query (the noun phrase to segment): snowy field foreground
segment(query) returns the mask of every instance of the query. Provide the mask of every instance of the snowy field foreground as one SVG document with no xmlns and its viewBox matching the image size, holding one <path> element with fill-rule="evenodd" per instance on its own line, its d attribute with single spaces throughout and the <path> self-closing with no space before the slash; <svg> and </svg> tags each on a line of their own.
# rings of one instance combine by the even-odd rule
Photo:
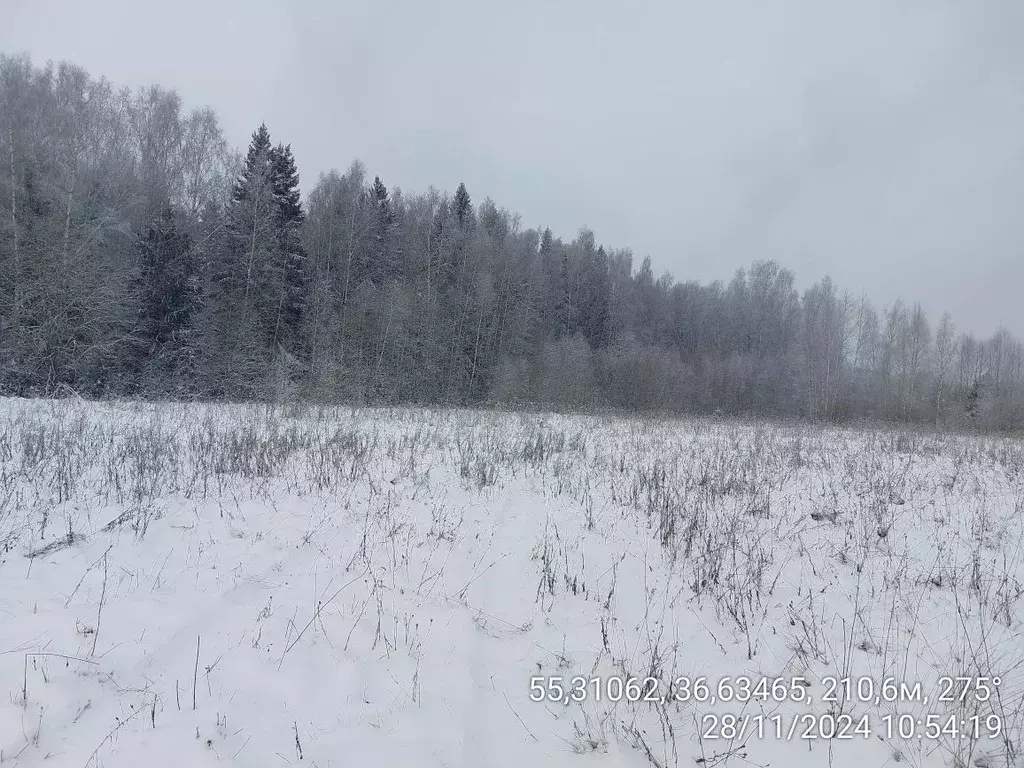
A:
<svg viewBox="0 0 1024 768">
<path fill-rule="evenodd" d="M 3 400 L 0 426 L 0 766 L 467 766 L 779 766 L 1022 766 L 1024 727 L 1024 446 L 1012 440 L 800 427 L 444 411 L 112 405 Z M 830 678 L 851 678 L 850 693 L 829 697 Z M 582 693 L 570 693 L 574 675 L 586 678 Z"/>
</svg>

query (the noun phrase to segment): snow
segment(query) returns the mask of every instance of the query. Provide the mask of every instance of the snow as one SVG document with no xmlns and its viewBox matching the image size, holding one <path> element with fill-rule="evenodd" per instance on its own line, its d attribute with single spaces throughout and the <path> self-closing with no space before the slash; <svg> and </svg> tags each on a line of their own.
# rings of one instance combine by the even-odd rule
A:
<svg viewBox="0 0 1024 768">
<path fill-rule="evenodd" d="M 268 766 L 714 766 L 1021 766 L 1024 682 L 1022 527 L 1024 523 L 1024 446 L 1010 439 L 714 421 L 679 421 L 436 410 L 110 404 L 8 400 L 0 402 L 0 690 L 0 766 Z M 530 677 L 590 677 L 655 676 L 660 694 L 678 677 L 705 678 L 714 692 L 724 678 L 806 678 L 812 702 L 614 702 L 589 695 L 579 702 L 531 702 Z M 812 740 L 746 733 L 742 741 L 700 739 L 708 713 L 791 718 L 838 711 L 823 700 L 829 676 L 920 683 L 929 701 L 847 702 L 841 711 L 871 724 L 869 737 Z M 998 717 L 1005 739 L 887 737 L 885 714 Z M 942 676 L 1000 677 L 990 701 L 939 702 Z"/>
</svg>

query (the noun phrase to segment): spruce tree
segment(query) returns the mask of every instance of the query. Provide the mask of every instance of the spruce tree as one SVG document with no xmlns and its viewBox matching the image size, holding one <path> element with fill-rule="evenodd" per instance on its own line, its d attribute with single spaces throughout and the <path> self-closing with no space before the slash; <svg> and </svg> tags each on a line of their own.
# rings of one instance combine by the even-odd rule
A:
<svg viewBox="0 0 1024 768">
<path fill-rule="evenodd" d="M 374 222 L 373 226 L 374 252 L 374 262 L 370 267 L 371 278 L 377 286 L 381 286 L 397 277 L 398 267 L 393 250 L 393 235 L 396 219 L 387 188 L 377 175 L 370 191 L 373 207 Z"/>
<path fill-rule="evenodd" d="M 460 183 L 457 189 L 453 203 L 453 209 L 456 221 L 460 229 L 467 229 L 472 222 L 472 206 L 470 196 L 464 183 Z"/>
<path fill-rule="evenodd" d="M 244 166 L 234 186 L 231 202 L 225 210 L 223 240 L 210 269 L 210 299 L 205 320 L 206 356 L 205 370 L 217 395 L 256 397 L 264 395 L 281 300 L 284 269 L 280 265 L 279 208 L 274 186 L 274 153 L 267 127 L 262 124 L 252 137 Z"/>
<path fill-rule="evenodd" d="M 432 291 L 439 292 L 443 289 L 447 289 L 454 276 L 454 258 L 455 246 L 453 234 L 454 226 L 454 216 L 451 202 L 445 198 L 440 204 L 434 215 L 430 237 L 430 254 L 432 279 L 434 284 Z"/>
<path fill-rule="evenodd" d="M 587 250 L 584 264 L 582 312 L 582 331 L 592 349 L 596 349 L 604 346 L 609 342 L 607 329 L 610 289 L 607 254 L 603 246 L 594 251 L 592 240 Z"/>
<path fill-rule="evenodd" d="M 251 194 L 254 181 L 264 176 L 269 177 L 270 168 L 273 162 L 273 152 L 269 130 L 264 122 L 252 135 L 243 170 L 234 185 L 232 199 L 234 203 L 240 203 L 246 200 Z"/>
<path fill-rule="evenodd" d="M 189 236 L 180 227 L 175 212 L 168 201 L 160 215 L 145 228 L 139 239 L 139 312 L 137 332 L 138 365 L 136 382 L 143 390 L 182 393 L 192 390 L 196 352 L 195 323 L 200 305 L 198 270 Z"/>
<path fill-rule="evenodd" d="M 289 352 L 298 353 L 298 338 L 306 300 L 306 256 L 302 241 L 302 226 L 305 219 L 299 188 L 299 176 L 291 146 L 280 144 L 269 152 L 271 160 L 271 182 L 277 208 L 276 215 L 277 236 L 280 253 L 282 277 L 282 288 L 275 340 L 284 343 Z"/>
</svg>

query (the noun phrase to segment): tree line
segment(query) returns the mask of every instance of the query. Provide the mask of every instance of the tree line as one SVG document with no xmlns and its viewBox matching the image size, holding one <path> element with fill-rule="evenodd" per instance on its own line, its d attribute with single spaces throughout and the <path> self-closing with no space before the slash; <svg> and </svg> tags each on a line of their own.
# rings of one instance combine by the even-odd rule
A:
<svg viewBox="0 0 1024 768">
<path fill-rule="evenodd" d="M 984 340 L 958 330 L 947 313 L 934 324 L 919 304 L 898 301 L 878 312 L 867 299 L 841 291 L 827 276 L 800 293 L 791 272 L 771 261 L 755 260 L 727 282 L 677 281 L 667 274 L 655 278 L 649 257 L 636 264 L 631 251 L 600 245 L 588 229 L 565 241 L 547 229 L 532 228 L 488 198 L 476 206 L 466 188 L 411 194 L 389 188 L 360 163 L 321 175 L 303 198 L 293 150 L 260 125 L 243 156 L 230 148 L 212 109 L 186 111 L 173 89 L 119 90 L 70 63 L 35 65 L 25 55 L 0 57 L 0 394 L 50 395 L 69 390 L 90 396 L 310 400 L 338 402 L 482 404 L 806 417 L 839 421 L 858 418 L 1016 429 L 1024 425 L 1024 348 L 1006 329 Z"/>
</svg>

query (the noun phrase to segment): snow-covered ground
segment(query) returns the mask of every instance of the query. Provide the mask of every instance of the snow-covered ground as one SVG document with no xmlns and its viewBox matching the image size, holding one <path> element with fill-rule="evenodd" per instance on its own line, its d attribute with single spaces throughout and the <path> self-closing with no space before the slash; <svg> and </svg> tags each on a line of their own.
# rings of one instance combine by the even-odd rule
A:
<svg viewBox="0 0 1024 768">
<path fill-rule="evenodd" d="M 979 766 L 1024 766 L 1024 446 L 1014 440 L 796 426 L 392 409 L 308 409 L 0 401 L 0 766 L 441 766 Z M 829 695 L 842 677 L 851 679 L 850 694 Z"/>
</svg>

